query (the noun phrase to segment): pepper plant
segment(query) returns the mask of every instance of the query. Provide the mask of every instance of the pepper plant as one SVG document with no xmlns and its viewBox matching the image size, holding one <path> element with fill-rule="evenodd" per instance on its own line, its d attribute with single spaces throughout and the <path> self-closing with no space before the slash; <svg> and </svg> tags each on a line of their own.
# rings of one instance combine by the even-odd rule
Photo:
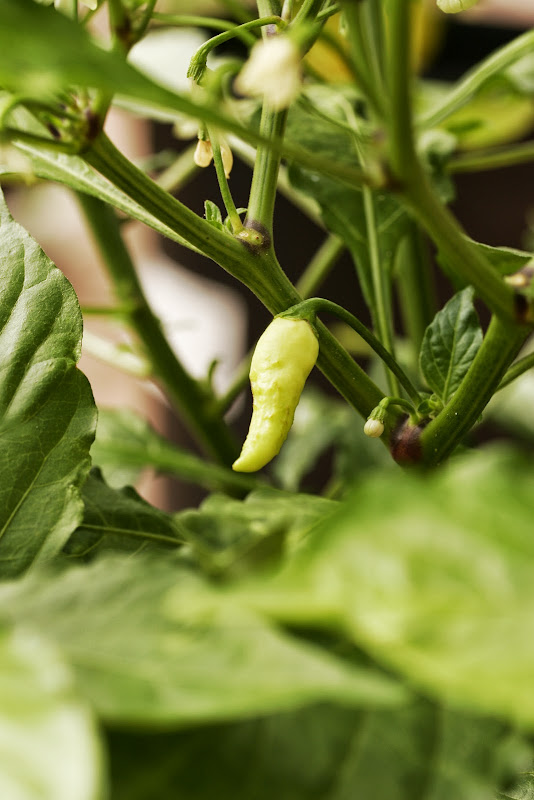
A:
<svg viewBox="0 0 534 800">
<path fill-rule="evenodd" d="M 533 429 L 528 390 L 533 354 L 521 353 L 534 323 L 531 253 L 471 240 L 449 209 L 455 174 L 532 161 L 532 142 L 510 143 L 484 110 L 532 98 L 533 31 L 526 32 L 484 60 L 453 85 L 428 84 L 414 74 L 412 34 L 417 15 L 464 11 L 474 0 L 256 0 L 220 0 L 220 18 L 192 17 L 151 0 L 0 0 L 0 179 L 4 189 L 21 180 L 54 181 L 73 190 L 105 263 L 117 298 L 111 313 L 133 333 L 149 379 L 159 385 L 202 453 L 182 451 L 129 411 L 96 410 L 88 381 L 76 366 L 81 351 L 82 315 L 72 286 L 0 200 L 0 426 L 0 796 L 5 800 L 268 800 L 379 800 L 489 800 L 533 797 L 532 738 L 534 727 L 534 607 L 533 466 L 525 445 Z M 259 422 L 236 469 L 255 469 L 280 448 L 316 350 L 321 390 L 312 371 L 286 443 L 268 467 L 254 473 L 231 470 L 241 446 L 228 410 L 247 387 L 245 364 L 224 396 L 188 373 L 168 341 L 143 292 L 122 233 L 129 218 L 208 258 L 250 290 L 256 303 L 305 336 L 270 334 L 254 364 Z M 196 166 L 213 170 L 213 187 L 202 218 L 163 187 L 162 176 L 134 164 L 112 143 L 103 126 L 113 103 L 178 122 L 193 121 L 198 134 L 180 158 L 190 178 Z M 129 51 L 160 26 L 205 30 L 205 42 L 190 61 L 191 91 L 173 92 L 133 66 Z M 323 243 L 294 286 L 285 273 L 273 218 L 279 188 L 323 230 Z M 201 506 L 172 513 L 156 508 L 112 478 L 119 466 L 135 471 L 147 465 L 207 490 Z M 522 445 L 477 445 L 476 427 L 491 415 L 511 431 L 521 426 Z M 228 177 L 232 155 L 253 162 L 247 209 L 237 208 Z M 323 295 L 326 276 L 343 269 L 345 308 Z M 445 303 L 435 303 L 433 257 L 453 286 Z M 357 355 L 347 349 L 349 328 L 359 334 Z M 369 315 L 354 314 L 361 293 Z M 393 323 L 393 307 L 400 308 L 403 325 Z"/>
</svg>

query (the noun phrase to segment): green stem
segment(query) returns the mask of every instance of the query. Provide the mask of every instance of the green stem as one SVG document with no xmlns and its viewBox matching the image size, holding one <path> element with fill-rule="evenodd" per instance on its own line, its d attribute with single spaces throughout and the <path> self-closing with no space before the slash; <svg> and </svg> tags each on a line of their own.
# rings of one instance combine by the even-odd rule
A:
<svg viewBox="0 0 534 800">
<path fill-rule="evenodd" d="M 399 244 L 396 260 L 397 288 L 404 327 L 405 332 L 412 345 L 415 363 L 418 356 L 426 329 L 433 319 L 437 310 L 437 307 L 428 254 L 421 232 L 416 223 L 411 222 L 408 233 Z"/>
<path fill-rule="evenodd" d="M 511 146 L 482 150 L 477 152 L 461 154 L 452 158 L 447 165 L 448 172 L 453 173 L 484 171 L 508 167 L 513 165 L 526 163 L 534 160 L 534 142 L 530 141 Z"/>
<path fill-rule="evenodd" d="M 200 486 L 210 491 L 223 491 L 229 493 L 246 493 L 265 485 L 265 481 L 249 475 L 239 474 L 226 467 L 209 463 L 196 456 L 173 447 L 166 443 L 161 446 L 150 446 L 145 450 L 134 441 L 131 445 L 127 438 L 113 443 L 113 457 L 122 463 L 141 468 L 149 466 L 160 472 L 176 476 L 185 482 Z"/>
<path fill-rule="evenodd" d="M 513 289 L 505 283 L 496 269 L 473 244 L 465 234 L 455 218 L 443 204 L 436 194 L 423 170 L 419 166 L 412 171 L 408 184 L 404 186 L 405 196 L 416 215 L 442 253 L 451 269 L 463 280 L 473 285 L 478 295 L 487 305 L 491 311 L 504 319 L 516 320 L 516 308 Z"/>
<path fill-rule="evenodd" d="M 335 235 L 331 234 L 325 240 L 316 253 L 298 282 L 296 288 L 300 295 L 304 298 L 310 297 L 321 285 L 345 249 L 345 243 Z M 226 413 L 240 393 L 245 389 L 248 383 L 250 366 L 252 355 L 252 350 L 243 360 L 237 370 L 232 384 L 225 394 L 217 402 L 217 408 L 222 414 Z"/>
<path fill-rule="evenodd" d="M 318 13 L 316 18 L 318 22 L 326 21 L 330 17 L 340 12 L 340 8 L 337 2 L 332 4 L 332 5 L 326 8 L 322 12 Z"/>
<path fill-rule="evenodd" d="M 237 454 L 237 447 L 232 435 L 223 419 L 213 414 L 214 398 L 207 393 L 206 389 L 190 376 L 176 357 L 163 333 L 160 322 L 152 312 L 144 295 L 131 259 L 122 239 L 118 222 L 114 211 L 96 198 L 80 194 L 79 199 L 94 237 L 102 254 L 120 302 L 135 309 L 130 316 L 130 323 L 142 342 L 154 372 L 174 405 L 186 421 L 193 435 L 205 450 L 222 463 L 231 465 Z"/>
<path fill-rule="evenodd" d="M 418 126 L 427 128 L 434 127 L 468 101 L 482 86 L 488 80 L 519 59 L 531 53 L 534 47 L 534 31 L 528 31 L 492 54 L 466 74 L 437 106 L 417 119 Z"/>
<path fill-rule="evenodd" d="M 214 163 L 222 199 L 234 233 L 235 234 L 239 233 L 244 227 L 235 204 L 230 190 L 222 157 L 220 145 L 217 134 L 209 136 L 211 141 Z"/>
<path fill-rule="evenodd" d="M 85 328 L 83 338 L 83 352 L 127 374 L 132 375 L 138 378 L 145 379 L 152 377 L 152 366 L 148 360 L 133 352 L 125 350 L 119 345 L 115 343 L 96 335 L 86 329 Z M 128 314 L 128 320 L 132 312 Z"/>
<path fill-rule="evenodd" d="M 264 17 L 250 21 L 238 26 L 234 26 L 223 32 L 213 37 L 203 44 L 195 53 L 191 59 L 190 66 L 187 75 L 200 84 L 203 75 L 206 69 L 206 64 L 208 56 L 216 47 L 253 29 L 269 25 L 286 25 L 279 16 L 271 15 L 273 16 Z M 251 44 L 248 40 L 246 44 Z"/>
<path fill-rule="evenodd" d="M 93 143 L 91 148 L 84 153 L 85 160 L 130 197 L 140 203 L 157 218 L 210 258 L 222 265 L 238 279 L 246 282 L 250 275 L 250 255 L 240 243 L 230 235 L 215 228 L 161 188 L 149 177 L 128 160 L 111 142 L 105 135 L 101 134 Z M 255 277 L 262 290 L 267 289 L 267 282 L 259 275 Z"/>
<path fill-rule="evenodd" d="M 497 391 L 499 391 L 507 386 L 533 367 L 534 367 L 534 353 L 532 353 L 515 362 L 507 371 L 497 388 Z"/>
<path fill-rule="evenodd" d="M 386 397 L 380 402 L 379 407 L 387 411 L 390 406 L 397 406 L 402 408 L 411 415 L 415 414 L 414 413 L 414 408 L 412 404 L 407 401 L 403 398 L 397 397 L 390 397 Z"/>
<path fill-rule="evenodd" d="M 315 21 L 323 5 L 323 0 L 304 0 L 291 25 L 297 25 L 307 21 Z"/>
<path fill-rule="evenodd" d="M 230 31 L 235 30 L 235 35 L 248 45 L 254 44 L 257 38 L 241 25 L 236 26 L 235 22 L 224 20 L 217 18 L 192 15 L 181 15 L 156 12 L 153 16 L 153 22 L 177 26 L 204 28 L 205 27 L 213 30 Z"/>
<path fill-rule="evenodd" d="M 416 406 L 421 402 L 421 397 L 407 376 L 391 354 L 370 330 L 353 315 L 344 308 L 333 302 L 322 298 L 311 298 L 298 304 L 284 312 L 281 316 L 304 318 L 310 316 L 314 317 L 316 313 L 325 312 L 332 314 L 347 324 L 361 336 L 384 362 L 392 373 L 396 376 Z"/>
<path fill-rule="evenodd" d="M 389 292 L 386 288 L 383 269 L 380 262 L 380 258 L 376 227 L 374 203 L 372 192 L 368 187 L 364 187 L 362 191 L 369 253 L 374 300 L 372 311 L 374 323 L 379 341 L 394 355 L 391 304 L 389 298 Z M 399 395 L 399 385 L 394 374 L 386 369 L 386 375 L 391 395 Z"/>
<path fill-rule="evenodd" d="M 154 216 L 192 244 L 249 288 L 274 316 L 302 300 L 283 271 L 271 250 L 265 252 L 251 251 L 227 233 L 219 231 L 164 191 L 120 153 L 104 135 L 100 135 L 89 150 L 84 154 L 87 161 L 126 194 L 140 204 Z M 378 403 L 384 395 L 327 329 L 319 323 L 317 328 L 321 350 L 318 361 L 318 366 L 341 395 L 365 418 Z"/>
<path fill-rule="evenodd" d="M 138 41 L 143 38 L 152 19 L 157 0 L 148 0 L 147 4 L 142 17 L 140 21 L 136 25 L 136 40 Z"/>
<path fill-rule="evenodd" d="M 324 229 L 324 224 L 320 216 L 317 205 L 314 200 L 296 191 L 292 186 L 289 179 L 287 168 L 281 165 L 278 174 L 277 189 L 284 196 L 316 225 Z M 252 168 L 254 167 L 255 159 L 255 152 L 254 148 L 235 137 L 231 137 L 230 141 L 234 154 L 237 154 L 242 161 Z"/>
<path fill-rule="evenodd" d="M 348 33 L 348 40 L 358 84 L 378 116 L 383 117 L 385 108 L 384 97 L 375 85 L 373 72 L 368 60 L 369 56 L 368 46 L 363 29 L 359 6 L 362 4 L 353 0 L 343 0 L 339 3 L 343 11 Z"/>
<path fill-rule="evenodd" d="M 523 329 L 504 323 L 494 316 L 481 346 L 466 375 L 450 401 L 439 415 L 421 433 L 420 442 L 424 464 L 436 465 L 445 459 L 464 438 L 476 422 L 498 386 L 507 368 L 516 356 L 528 333 Z"/>
<path fill-rule="evenodd" d="M 177 156 L 174 162 L 157 177 L 155 181 L 164 191 L 173 193 L 177 191 L 190 181 L 199 170 L 194 161 L 194 154 L 196 146 L 196 141 Z"/>
<path fill-rule="evenodd" d="M 247 217 L 247 224 L 258 223 L 263 227 L 272 241 L 273 219 L 279 168 L 280 164 L 280 154 L 267 145 L 258 145 L 248 204 Z M 276 112 L 264 104 L 261 115 L 260 126 L 260 135 L 269 142 L 281 141 L 284 133 L 287 117 L 287 110 Z"/>
<path fill-rule="evenodd" d="M 308 298 L 315 294 L 331 271 L 346 248 L 346 246 L 342 239 L 333 234 L 329 234 L 314 255 L 296 285 L 297 290 L 303 298 Z"/>
<path fill-rule="evenodd" d="M 272 15 L 280 16 L 282 11 L 282 5 L 281 0 L 256 0 L 256 3 L 259 17 L 266 17 Z"/>
<path fill-rule="evenodd" d="M 384 36 L 383 23 L 380 0 L 367 0 L 367 2 L 361 2 L 360 17 L 360 24 L 363 35 L 363 44 L 365 45 L 367 62 L 374 86 L 379 95 L 384 96 L 386 89 L 384 75 L 384 67 L 382 54 L 384 53 Z"/>
<path fill-rule="evenodd" d="M 389 119 L 389 149 L 390 167 L 401 192 L 418 219 L 441 251 L 453 271 L 473 286 L 492 312 L 506 319 L 513 320 L 515 316 L 514 293 L 491 264 L 465 236 L 460 226 L 436 194 L 416 154 L 413 135 L 411 100 L 411 77 L 409 60 L 410 44 L 410 33 L 409 0 L 387 0 L 389 12 L 390 34 L 390 46 L 388 50 L 387 74 L 391 105 Z"/>
</svg>

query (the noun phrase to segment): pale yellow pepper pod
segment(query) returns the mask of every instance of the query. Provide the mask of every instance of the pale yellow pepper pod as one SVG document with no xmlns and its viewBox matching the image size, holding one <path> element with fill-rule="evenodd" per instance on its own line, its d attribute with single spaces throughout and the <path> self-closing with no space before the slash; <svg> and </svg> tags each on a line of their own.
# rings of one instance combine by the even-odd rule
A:
<svg viewBox="0 0 534 800">
<path fill-rule="evenodd" d="M 278 454 L 290 430 L 298 403 L 307 378 L 317 359 L 319 348 L 318 340 L 310 324 L 306 320 L 277 317 L 272 321 L 258 341 L 251 363 L 250 378 L 253 400 L 253 412 L 249 431 L 240 456 L 233 465 L 233 470 L 241 472 L 253 472 L 262 468 Z"/>
</svg>

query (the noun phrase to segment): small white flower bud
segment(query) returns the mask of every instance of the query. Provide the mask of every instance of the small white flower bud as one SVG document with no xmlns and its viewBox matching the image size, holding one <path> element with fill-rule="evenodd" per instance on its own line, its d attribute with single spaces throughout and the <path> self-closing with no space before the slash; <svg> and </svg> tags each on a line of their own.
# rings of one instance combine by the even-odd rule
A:
<svg viewBox="0 0 534 800">
<path fill-rule="evenodd" d="M 368 419 L 364 426 L 364 431 L 365 435 L 371 438 L 379 438 L 384 432 L 384 424 L 380 421 L 376 419 Z"/>
<path fill-rule="evenodd" d="M 211 142 L 208 140 L 199 139 L 194 154 L 194 163 L 198 166 L 204 168 L 209 166 L 213 158 L 213 154 Z"/>
<path fill-rule="evenodd" d="M 273 110 L 277 111 L 288 107 L 299 94 L 301 84 L 300 55 L 299 49 L 293 41 L 286 36 L 278 35 L 259 41 L 252 49 L 249 59 L 244 66 L 236 80 L 236 89 L 244 95 L 263 96 L 265 100 Z"/>
</svg>

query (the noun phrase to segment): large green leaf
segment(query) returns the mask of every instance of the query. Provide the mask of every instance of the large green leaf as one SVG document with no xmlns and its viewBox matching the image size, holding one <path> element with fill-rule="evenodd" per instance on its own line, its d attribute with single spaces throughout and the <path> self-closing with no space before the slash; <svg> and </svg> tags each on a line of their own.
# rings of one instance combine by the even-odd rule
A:
<svg viewBox="0 0 534 800">
<path fill-rule="evenodd" d="M 56 652 L 41 636 L 23 629 L 8 630 L 0 628 L 0 796 L 6 800 L 95 800 L 102 797 L 101 755 L 93 719 L 89 710 L 76 694 L 71 674 Z"/>
<path fill-rule="evenodd" d="M 188 98 L 168 90 L 152 81 L 125 61 L 118 53 L 105 50 L 96 44 L 83 27 L 51 8 L 38 5 L 32 0 L 2 0 L 0 7 L 0 85 L 5 89 L 42 100 L 49 98 L 73 84 L 90 87 L 112 93 L 116 92 L 145 101 L 155 106 L 161 106 L 185 113 L 195 113 L 195 104 Z"/>
<path fill-rule="evenodd" d="M 211 495 L 201 506 L 199 510 L 188 510 L 177 515 L 181 531 L 191 545 L 194 553 L 205 569 L 211 572 L 228 574 L 245 573 L 253 566 L 262 566 L 280 557 L 285 550 L 294 548 L 309 529 L 320 520 L 333 513 L 339 507 L 336 502 L 320 497 L 304 494 L 291 494 L 268 488 L 250 492 L 244 503 L 220 494 Z"/>
<path fill-rule="evenodd" d="M 324 704 L 293 712 L 232 725 L 222 725 L 170 735 L 146 736 L 117 732 L 110 734 L 113 800 L 175 800 L 233 800 L 237 796 L 251 800 L 370 800 L 493 800 L 495 791 L 520 749 L 517 742 L 497 723 L 455 714 L 426 702 L 420 702 L 403 710 L 361 713 Z M 210 769 L 205 768 L 207 755 Z"/>
<path fill-rule="evenodd" d="M 175 548 L 184 542 L 180 536 L 178 524 L 171 515 L 157 509 L 142 499 L 132 487 L 126 487 L 120 491 L 107 486 L 97 469 L 91 472 L 82 489 L 82 497 L 84 504 L 83 521 L 70 538 L 65 549 L 69 556 L 88 557 L 105 549 L 114 550 L 138 551 L 151 547 Z"/>
<path fill-rule="evenodd" d="M 12 220 L 0 193 L 0 431 L 2 439 L 0 458 L 0 577 L 15 576 L 34 562 L 50 558 L 60 551 L 71 532 L 78 525 L 83 509 L 78 490 L 89 469 L 89 450 L 94 434 L 96 411 L 89 385 L 84 375 L 76 369 L 81 347 L 81 313 L 72 287 L 24 229 Z"/>
<path fill-rule="evenodd" d="M 0 588 L 1 615 L 48 632 L 75 670 L 78 686 L 103 717 L 118 722 L 165 726 L 242 718 L 305 705 L 323 698 L 365 706 L 391 706 L 404 702 L 407 696 L 400 686 L 380 673 L 345 662 L 315 646 L 277 630 L 263 618 L 217 593 L 190 571 L 178 567 L 172 560 L 136 556 L 105 558 L 82 567 L 73 567 L 53 580 L 33 574 L 26 579 Z"/>
<path fill-rule="evenodd" d="M 532 535 L 532 465 L 523 461 L 518 454 L 494 450 L 458 459 L 430 477 L 398 472 L 376 476 L 357 488 L 342 510 L 311 530 L 292 561 L 273 581 L 256 581 L 238 590 L 247 593 L 251 603 L 287 621 L 345 627 L 365 650 L 435 695 L 465 708 L 503 715 L 534 728 L 534 640 L 530 634 L 534 617 L 534 539 Z"/>
<path fill-rule="evenodd" d="M 421 370 L 429 386 L 445 405 L 457 389 L 468 370 L 482 342 L 482 332 L 477 314 L 473 305 L 474 290 L 471 286 L 453 296 L 449 302 L 439 311 L 425 332 L 421 348 L 420 359 Z"/>
</svg>

